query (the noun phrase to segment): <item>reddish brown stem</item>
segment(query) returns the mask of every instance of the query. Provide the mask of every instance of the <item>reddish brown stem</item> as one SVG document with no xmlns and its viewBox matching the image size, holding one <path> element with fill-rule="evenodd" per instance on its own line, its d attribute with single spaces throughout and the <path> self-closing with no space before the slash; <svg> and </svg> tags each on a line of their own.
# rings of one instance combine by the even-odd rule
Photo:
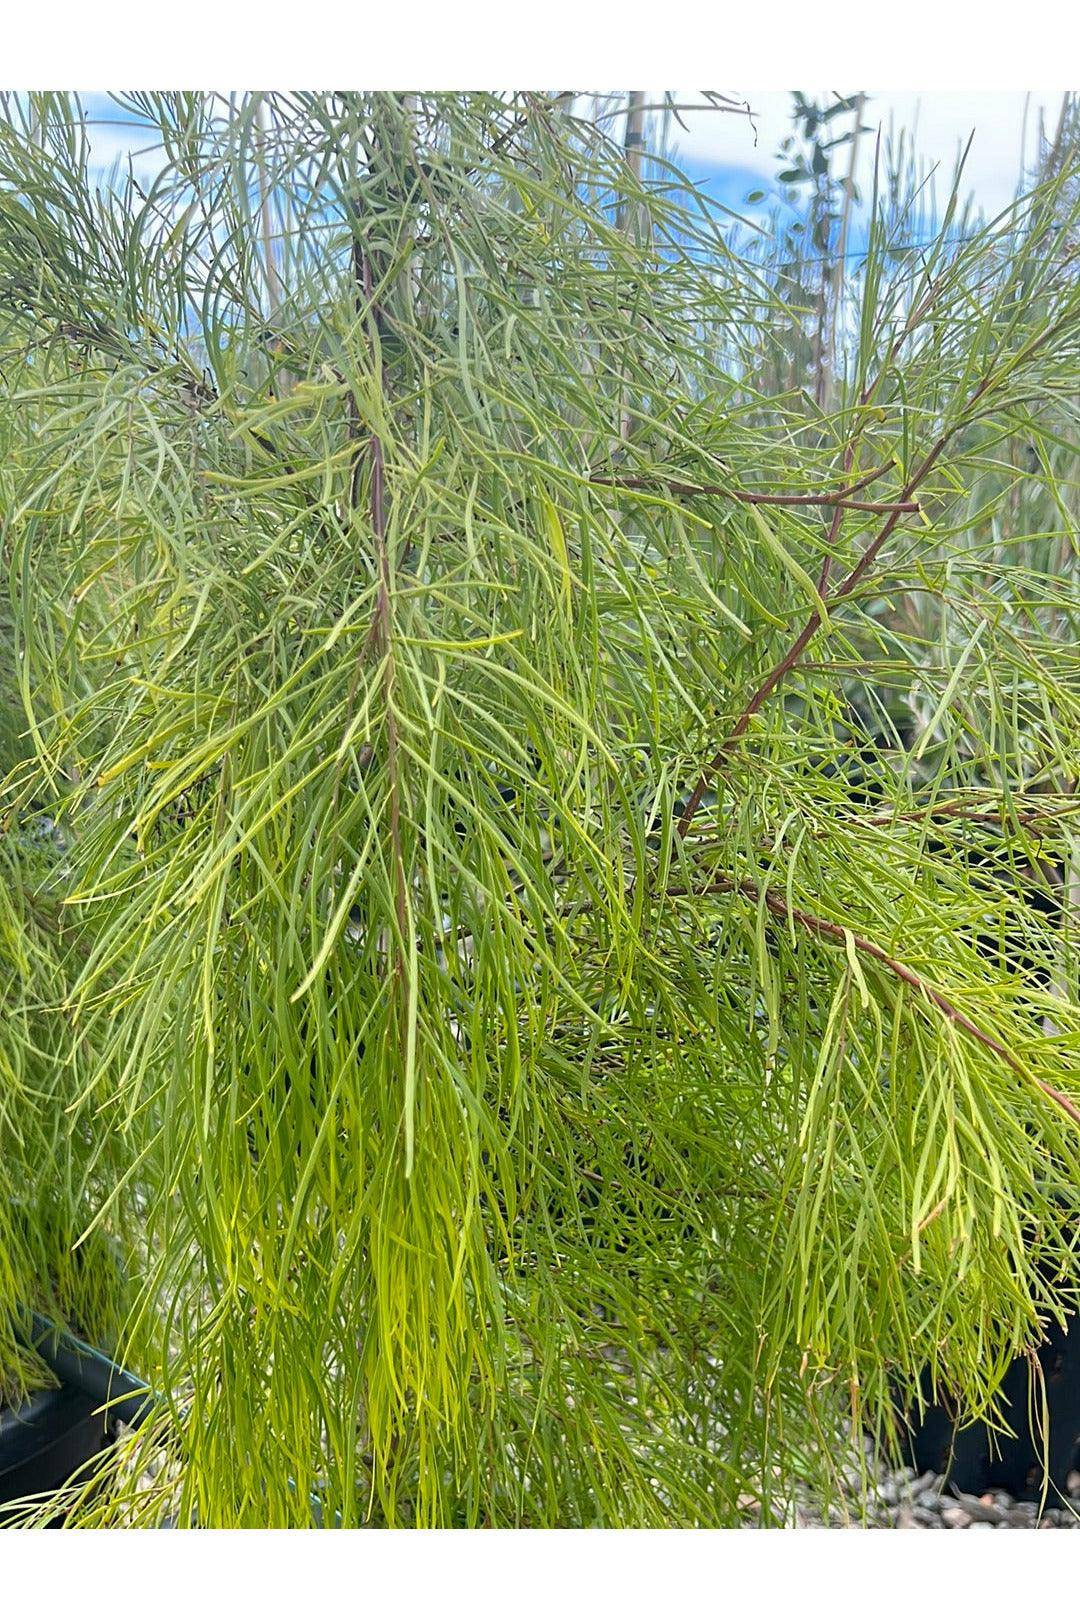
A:
<svg viewBox="0 0 1080 1620">
<path fill-rule="evenodd" d="M 721 874 L 700 889 L 672 888 L 667 891 L 672 898 L 715 893 L 741 893 L 756 904 L 763 904 L 772 915 L 782 920 L 793 920 L 809 933 L 845 945 L 849 940 L 857 952 L 879 963 L 902 982 L 923 996 L 954 1025 L 996 1056 L 1025 1081 L 1031 1081 L 1071 1119 L 1080 1126 L 1080 1107 L 1069 1097 L 1030 1072 L 1002 1042 L 985 1030 L 954 1004 L 945 994 L 928 983 L 920 974 L 873 942 L 836 923 L 789 904 L 785 897 L 746 879 L 738 880 Z"/>
<path fill-rule="evenodd" d="M 826 541 L 826 546 L 818 583 L 819 594 L 824 600 L 830 578 L 834 547 L 839 535 L 844 509 L 838 506 L 833 515 Z M 843 458 L 843 471 L 845 479 L 849 477 L 864 424 L 865 417 L 859 423 L 848 439 Z M 866 486 L 895 465 L 895 457 L 891 460 L 852 483 L 846 485 L 844 493 L 848 495 Z M 871 397 L 872 389 L 869 385 L 860 395 L 860 405 L 865 407 Z"/>
<path fill-rule="evenodd" d="M 867 487 L 878 479 L 894 469 L 897 465 L 896 457 L 892 457 L 886 462 L 873 468 L 850 483 L 845 483 L 838 493 L 848 497 Z M 845 479 L 849 474 L 859 436 L 853 433 L 845 449 L 844 464 Z"/>
<path fill-rule="evenodd" d="M 1002 808 L 988 808 L 983 805 L 970 806 L 960 801 L 949 801 L 934 805 L 919 806 L 906 811 L 887 809 L 868 816 L 858 815 L 844 817 L 839 824 L 866 827 L 878 827 L 932 820 L 957 819 L 1002 829 L 1013 825 L 1030 829 L 1053 825 L 1063 819 L 1080 813 L 1080 799 L 1074 803 L 1047 807 L 1039 811 L 1004 813 Z M 720 831 L 718 827 L 708 825 L 701 829 L 703 838 Z M 763 846 L 763 853 L 768 854 L 772 846 Z"/>
<path fill-rule="evenodd" d="M 804 507 L 825 507 L 864 512 L 878 515 L 914 513 L 919 510 L 918 502 L 907 498 L 894 502 L 850 499 L 850 491 L 842 490 L 829 493 L 765 493 L 742 491 L 718 484 L 692 484 L 651 475 L 635 475 L 617 476 L 595 475 L 590 478 L 591 484 L 619 489 L 647 491 L 652 488 L 663 489 L 666 493 L 686 497 L 719 496 L 752 506 Z M 861 482 L 857 487 L 866 487 Z"/>
<path fill-rule="evenodd" d="M 1054 822 L 1062 817 L 1078 813 L 1080 804 L 1005 815 L 1001 809 L 989 809 L 979 806 L 969 807 L 961 801 L 949 801 L 940 804 L 916 808 L 906 812 L 884 811 L 868 817 L 858 817 L 861 824 L 871 826 L 891 825 L 895 822 L 912 822 L 927 819 L 962 819 L 999 827 L 1013 824 L 1031 828 Z"/>
<path fill-rule="evenodd" d="M 517 134 L 521 132 L 527 125 L 532 112 L 538 108 L 548 109 L 557 106 L 568 93 L 559 91 L 554 97 L 548 98 L 526 97 L 527 104 L 526 109 L 491 142 L 488 148 L 488 156 L 499 156 L 509 145 Z M 478 165 L 466 170 L 467 177 L 471 177 L 478 172 Z"/>
<path fill-rule="evenodd" d="M 814 609 L 799 635 L 780 661 L 772 668 L 748 701 L 733 728 L 702 771 L 678 824 L 679 837 L 684 837 L 710 783 L 729 751 L 746 731 L 753 716 L 794 666 L 822 623 L 821 611 Z M 828 599 L 830 605 L 844 598 L 853 591 L 870 568 L 895 529 L 904 511 L 899 504 L 890 514 L 874 539 Z M 902 501 L 907 502 L 939 459 L 955 429 L 945 431 L 919 464 L 905 486 Z"/>
<path fill-rule="evenodd" d="M 969 397 L 966 409 L 951 426 L 945 429 L 909 478 L 898 501 L 879 532 L 835 591 L 822 599 L 832 604 L 854 591 L 873 564 L 903 515 L 903 507 L 914 495 L 959 429 L 977 419 L 975 408 L 982 397 L 999 385 L 999 376 L 992 371 L 984 377 Z M 679 837 L 684 837 L 710 783 L 731 747 L 745 732 L 753 715 L 795 665 L 822 622 L 821 613 L 815 609 L 789 651 L 771 670 L 749 700 L 729 734 L 703 770 L 678 823 Z M 905 324 L 904 329 L 892 345 L 877 380 L 862 391 L 858 404 L 865 406 L 872 398 L 880 381 L 903 341 L 932 303 L 937 289 L 933 286 Z M 1028 359 L 1063 327 L 1070 317 L 1067 312 L 1029 344 L 1023 356 Z M 824 583 L 828 582 L 828 568 L 822 568 Z M 857 427 L 851 442 L 857 439 L 861 430 Z M 834 516 L 833 533 L 838 530 Z"/>
<path fill-rule="evenodd" d="M 838 506 L 834 511 L 826 541 L 826 546 L 818 583 L 819 596 L 824 600 L 829 584 L 834 547 L 837 540 L 842 522 L 844 508 Z M 855 442 L 853 438 L 845 454 L 845 472 L 847 471 L 854 456 Z"/>
<path fill-rule="evenodd" d="M 679 833 L 683 837 L 707 788 L 709 776 L 718 768 L 727 750 L 742 734 L 752 716 L 799 657 L 820 623 L 820 616 L 816 614 L 788 655 L 790 662 L 776 668 L 752 697 L 735 727 L 703 774 L 680 820 Z M 858 407 L 862 413 L 848 439 L 844 455 L 844 475 L 848 477 L 866 422 L 865 411 L 907 337 L 932 306 L 938 288 L 932 282 L 928 292 L 910 313 L 903 327 L 890 344 L 884 361 L 874 378 L 865 384 L 858 397 Z M 819 578 L 819 595 L 825 600 L 831 572 L 833 547 L 839 535 L 843 509 L 839 506 L 834 513 L 826 544 L 826 552 Z M 871 481 L 868 477 L 848 487 L 847 494 Z M 895 524 L 896 514 L 891 514 L 889 532 Z M 894 464 L 890 461 L 878 471 L 885 472 Z M 916 485 L 909 485 L 904 494 L 913 493 Z M 875 545 L 875 554 L 883 540 L 880 536 Z"/>
<path fill-rule="evenodd" d="M 370 515 L 376 551 L 378 579 L 372 639 L 385 661 L 384 691 L 387 729 L 387 765 L 389 785 L 390 835 L 395 877 L 395 910 L 398 932 L 394 953 L 395 973 L 402 978 L 405 972 L 404 948 L 407 930 L 407 883 L 402 846 L 399 741 L 393 698 L 395 671 L 392 642 L 391 576 L 386 512 L 384 451 L 381 436 L 373 429 L 369 439 L 371 475 L 370 488 Z M 365 309 L 379 331 L 381 324 L 381 312 L 375 302 L 371 266 L 358 238 L 354 241 L 353 265 Z M 355 506 L 359 491 L 359 461 L 358 457 L 352 479 L 352 498 Z"/>
</svg>

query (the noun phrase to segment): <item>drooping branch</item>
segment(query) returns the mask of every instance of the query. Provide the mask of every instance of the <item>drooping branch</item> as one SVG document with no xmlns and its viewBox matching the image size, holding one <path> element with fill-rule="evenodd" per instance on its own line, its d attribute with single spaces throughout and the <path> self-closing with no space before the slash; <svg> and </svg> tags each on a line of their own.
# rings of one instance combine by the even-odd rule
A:
<svg viewBox="0 0 1080 1620">
<path fill-rule="evenodd" d="M 549 97 L 540 97 L 529 94 L 525 95 L 526 109 L 521 113 L 498 135 L 492 140 L 487 150 L 487 157 L 499 157 L 509 146 L 515 137 L 526 128 L 533 113 L 539 109 L 548 109 L 564 105 L 571 92 L 560 91 Z M 466 177 L 471 177 L 479 172 L 479 165 L 475 165 L 465 170 Z"/>
<path fill-rule="evenodd" d="M 1003 802 L 993 805 L 987 803 L 985 795 L 980 795 L 974 804 L 959 799 L 912 806 L 906 810 L 887 806 L 868 815 L 850 813 L 838 821 L 839 826 L 881 827 L 941 820 L 960 820 L 1001 830 L 1014 826 L 1031 830 L 1052 827 L 1069 817 L 1080 815 L 1080 799 L 1066 800 L 1057 804 L 1048 804 L 1033 810 L 1006 809 Z M 705 824 L 700 830 L 703 839 L 720 830 L 711 824 Z"/>
<path fill-rule="evenodd" d="M 684 838 L 710 783 L 730 750 L 746 731 L 752 718 L 795 665 L 823 622 L 821 610 L 814 608 L 800 633 L 784 655 L 770 670 L 749 699 L 726 738 L 702 770 L 678 823 L 679 836 Z M 872 566 L 894 531 L 912 499 L 966 418 L 962 419 L 944 431 L 918 464 L 906 483 L 899 502 L 893 507 L 879 531 L 844 578 L 824 600 L 831 605 L 852 593 Z M 991 384 L 988 377 L 974 393 L 970 402 L 972 407 Z"/>
<path fill-rule="evenodd" d="M 941 803 L 917 807 L 904 811 L 886 809 L 867 817 L 858 817 L 860 824 L 866 826 L 886 826 L 901 822 L 916 822 L 924 820 L 959 819 L 999 828 L 1006 827 L 1011 823 L 1021 827 L 1033 829 L 1054 824 L 1063 818 L 1080 812 L 1080 800 L 1030 811 L 1016 811 L 1006 815 L 1003 804 L 989 809 L 984 802 L 970 806 L 962 800 L 949 800 Z"/>
<path fill-rule="evenodd" d="M 752 717 L 795 664 L 823 621 L 816 608 L 788 653 L 772 669 L 748 701 L 730 733 L 702 771 L 677 825 L 680 838 L 684 837 L 712 779 L 730 749 L 746 731 Z M 883 362 L 858 395 L 859 414 L 844 451 L 843 468 L 845 477 L 849 476 L 867 420 L 866 412 L 905 341 L 933 306 L 940 287 L 933 280 L 923 298 L 917 302 L 887 348 Z M 836 592 L 827 595 L 832 559 L 832 549 L 839 536 L 844 507 L 838 504 L 833 511 L 818 588 L 822 601 L 833 600 L 851 591 L 895 528 L 903 512 L 891 510 L 882 529 Z M 944 433 L 903 490 L 900 501 L 910 500 L 956 430 L 955 426 Z M 986 377 L 975 392 L 972 404 L 991 386 L 991 377 Z M 848 486 L 847 493 L 871 480 Z"/>
<path fill-rule="evenodd" d="M 671 898 L 686 898 L 725 893 L 740 893 L 756 904 L 762 904 L 770 914 L 783 921 L 793 921 L 810 934 L 846 946 L 850 943 L 856 952 L 880 964 L 902 982 L 921 995 L 953 1024 L 985 1049 L 991 1052 L 1027 1083 L 1032 1083 L 1073 1121 L 1080 1126 L 1080 1104 L 1031 1072 L 1002 1041 L 984 1029 L 914 969 L 891 955 L 874 942 L 837 923 L 790 904 L 785 896 L 759 885 L 752 880 L 719 875 L 700 888 L 672 887 L 666 891 Z"/>
<path fill-rule="evenodd" d="M 407 884 L 402 843 L 399 738 L 394 703 L 395 667 L 392 638 L 392 588 L 386 500 L 384 447 L 380 433 L 372 426 L 367 441 L 370 475 L 369 513 L 375 548 L 377 587 L 373 623 L 363 651 L 370 647 L 383 657 L 387 736 L 387 767 L 389 783 L 390 834 L 394 881 L 397 938 L 392 952 L 395 977 L 403 982 L 406 973 L 405 942 L 407 935 Z M 384 316 L 375 298 L 372 266 L 363 241 L 359 221 L 353 219 L 352 269 L 357 317 L 371 321 L 378 336 L 384 330 Z M 359 508 L 364 460 L 362 426 L 358 402 L 353 398 L 350 403 L 348 436 L 357 443 L 350 484 L 350 507 L 355 511 Z M 378 362 L 374 343 L 371 357 Z M 385 369 L 382 376 L 384 390 L 386 385 Z"/>
<path fill-rule="evenodd" d="M 668 494 L 687 498 L 717 496 L 751 506 L 834 508 L 880 515 L 890 514 L 901 515 L 918 513 L 919 502 L 908 497 L 897 501 L 872 501 L 852 498 L 855 493 L 892 466 L 891 462 L 847 489 L 820 493 L 808 492 L 774 493 L 744 491 L 718 484 L 699 484 L 670 479 L 660 475 L 591 475 L 590 484 L 632 491 L 662 490 Z"/>
</svg>

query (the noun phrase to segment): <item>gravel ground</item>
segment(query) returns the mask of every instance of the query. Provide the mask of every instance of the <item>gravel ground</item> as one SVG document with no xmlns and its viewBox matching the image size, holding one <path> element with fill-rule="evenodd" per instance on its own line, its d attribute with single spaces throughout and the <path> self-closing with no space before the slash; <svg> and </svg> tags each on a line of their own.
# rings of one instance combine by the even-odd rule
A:
<svg viewBox="0 0 1080 1620">
<path fill-rule="evenodd" d="M 1080 1472 L 1069 1475 L 1069 1501 L 1048 1500 L 1041 1510 L 1038 1502 L 1018 1502 L 1001 1490 L 974 1497 L 942 1489 L 942 1477 L 929 1473 L 917 1477 L 909 1468 L 893 1473 L 883 1471 L 871 1485 L 869 1497 L 863 1497 L 864 1486 L 857 1470 L 849 1470 L 844 1481 L 846 1500 L 822 1513 L 809 1504 L 798 1506 L 787 1521 L 795 1527 L 863 1527 L 910 1529 L 1080 1528 Z"/>
</svg>

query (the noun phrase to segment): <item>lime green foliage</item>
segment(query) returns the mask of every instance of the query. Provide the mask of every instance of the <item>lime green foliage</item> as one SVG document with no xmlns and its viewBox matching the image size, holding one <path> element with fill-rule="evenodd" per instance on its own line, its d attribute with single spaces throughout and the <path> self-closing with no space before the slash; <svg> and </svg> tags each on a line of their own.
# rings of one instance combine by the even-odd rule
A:
<svg viewBox="0 0 1080 1620">
<path fill-rule="evenodd" d="M 1059 900 L 1077 812 L 1076 418 L 1080 324 L 1075 161 L 1064 162 L 1002 222 L 957 236 L 952 211 L 915 257 L 899 204 L 876 212 L 824 410 L 802 384 L 764 385 L 806 326 L 768 265 L 735 257 L 687 181 L 653 163 L 639 179 L 603 131 L 539 96 L 134 97 L 161 166 L 155 184 L 94 189 L 73 101 L 42 97 L 0 126 L 4 835 L 0 1303 L 14 1305 L 85 1229 L 126 1239 L 130 1299 L 99 1290 L 88 1332 L 122 1309 L 119 1348 L 167 1399 L 106 1495 L 74 1502 L 76 1523 L 310 1524 L 312 1491 L 344 1525 L 644 1525 L 729 1523 L 766 1478 L 778 1510 L 797 1477 L 826 1489 L 839 1414 L 878 1426 L 925 1363 L 983 1410 L 1011 1356 L 1075 1296 L 1080 1044 L 1075 930 L 1023 905 L 1025 885 Z M 46 814 L 61 833 L 28 850 L 29 830 Z M 164 1446 L 171 1463 L 151 1480 L 141 1463 Z"/>
</svg>

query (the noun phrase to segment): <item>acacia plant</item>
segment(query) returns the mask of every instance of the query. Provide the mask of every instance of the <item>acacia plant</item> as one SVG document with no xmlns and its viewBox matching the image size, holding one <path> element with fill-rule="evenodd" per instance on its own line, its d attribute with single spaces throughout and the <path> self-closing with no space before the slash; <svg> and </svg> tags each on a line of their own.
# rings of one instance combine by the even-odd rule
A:
<svg viewBox="0 0 1080 1620">
<path fill-rule="evenodd" d="M 804 324 L 761 265 L 732 252 L 707 200 L 661 158 L 630 164 L 617 123 L 580 117 L 570 96 L 330 94 L 118 97 L 145 153 L 136 172 L 95 179 L 84 115 L 73 97 L 9 100 L 0 129 L 2 674 L 0 1368 L 16 1393 L 34 1374 L 17 1336 L 31 1305 L 112 1346 L 155 1390 L 153 1414 L 66 1503 L 72 1524 L 709 1525 L 783 1516 L 798 1481 L 828 1495 L 844 1424 L 890 1439 L 894 1398 L 912 1394 L 923 1368 L 970 1413 L 991 1412 L 1008 1362 L 1076 1301 L 1080 1097 L 1076 935 L 1059 876 L 1075 846 L 1077 756 L 1076 419 L 1080 326 L 1075 152 L 1001 220 L 955 237 L 951 209 L 914 254 L 900 217 L 873 203 L 848 238 L 863 255 L 826 410 L 805 381 L 764 393 L 762 357 Z"/>
</svg>

